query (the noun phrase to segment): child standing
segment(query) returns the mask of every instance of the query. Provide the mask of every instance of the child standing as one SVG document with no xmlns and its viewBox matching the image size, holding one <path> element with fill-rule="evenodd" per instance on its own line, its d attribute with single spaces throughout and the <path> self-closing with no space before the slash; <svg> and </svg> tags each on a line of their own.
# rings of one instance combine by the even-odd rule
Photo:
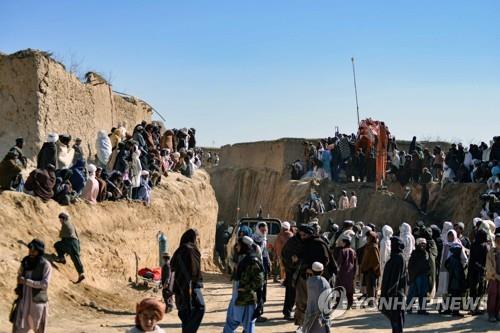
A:
<svg viewBox="0 0 500 333">
<path fill-rule="evenodd" d="M 145 332 L 162 333 L 166 333 L 156 324 L 163 318 L 165 310 L 164 304 L 154 298 L 147 298 L 138 303 L 136 310 L 135 326 L 129 330 L 126 331 L 126 333 L 140 333 Z"/>
</svg>

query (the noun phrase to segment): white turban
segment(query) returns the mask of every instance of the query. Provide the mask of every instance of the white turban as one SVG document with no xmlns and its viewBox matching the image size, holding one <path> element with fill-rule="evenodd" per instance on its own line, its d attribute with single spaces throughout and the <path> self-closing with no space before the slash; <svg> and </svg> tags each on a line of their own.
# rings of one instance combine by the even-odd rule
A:
<svg viewBox="0 0 500 333">
<path fill-rule="evenodd" d="M 312 270 L 315 272 L 322 272 L 324 269 L 324 267 L 322 263 L 318 262 L 314 262 L 312 265 Z"/>
<path fill-rule="evenodd" d="M 291 227 L 289 222 L 286 221 L 281 224 L 282 229 L 289 230 L 290 230 L 290 226 Z"/>
<path fill-rule="evenodd" d="M 59 137 L 57 133 L 49 133 L 47 138 L 47 142 L 52 143 L 54 143 L 58 141 L 59 139 Z"/>
<path fill-rule="evenodd" d="M 90 174 L 94 174 L 95 173 L 97 169 L 95 165 L 93 164 L 89 164 L 87 168 L 87 170 Z"/>
<path fill-rule="evenodd" d="M 242 236 L 242 242 L 248 246 L 251 246 L 254 242 L 252 238 L 248 236 L 244 236 L 243 238 Z"/>
</svg>

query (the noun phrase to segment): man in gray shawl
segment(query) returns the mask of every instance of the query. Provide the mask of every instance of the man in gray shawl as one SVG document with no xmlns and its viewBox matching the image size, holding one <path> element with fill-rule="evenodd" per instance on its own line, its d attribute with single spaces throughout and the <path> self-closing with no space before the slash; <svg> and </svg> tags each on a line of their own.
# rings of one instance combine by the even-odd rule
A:
<svg viewBox="0 0 500 333">
<path fill-rule="evenodd" d="M 322 293 L 330 289 L 329 283 L 322 275 L 325 266 L 319 262 L 314 262 L 312 265 L 312 276 L 308 277 L 307 282 L 307 307 L 305 313 L 304 322 L 302 328 L 302 333 L 330 333 L 329 322 L 323 320 L 321 310 L 319 307 L 318 301 Z"/>
</svg>

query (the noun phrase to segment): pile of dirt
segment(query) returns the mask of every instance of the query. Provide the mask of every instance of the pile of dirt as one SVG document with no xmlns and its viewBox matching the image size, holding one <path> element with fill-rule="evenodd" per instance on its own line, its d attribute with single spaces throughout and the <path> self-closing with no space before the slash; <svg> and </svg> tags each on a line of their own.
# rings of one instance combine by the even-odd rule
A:
<svg viewBox="0 0 500 333">
<path fill-rule="evenodd" d="M 96 205 L 90 205 L 83 202 L 67 207 L 62 207 L 53 201 L 46 203 L 37 198 L 20 193 L 4 192 L 0 194 L 0 227 L 1 231 L 0 240 L 0 292 L 3 296 L 0 300 L 0 313 L 6 314 L 13 299 L 17 272 L 21 258 L 27 254 L 26 243 L 36 237 L 45 241 L 48 254 L 55 253 L 52 244 L 57 241 L 60 225 L 57 216 L 62 211 L 68 212 L 77 229 L 81 242 L 81 253 L 87 279 L 81 285 L 74 285 L 71 281 L 77 278 L 71 259 L 66 265 L 53 264 L 53 274 L 49 292 L 51 313 L 59 316 L 83 315 L 81 306 L 106 311 L 129 313 L 134 310 L 134 305 L 138 298 L 143 297 L 143 293 L 130 288 L 128 280 L 135 280 L 135 252 L 139 256 L 139 267 L 158 267 L 158 244 L 156 236 L 159 231 L 164 232 L 168 239 L 168 248 L 171 253 L 177 248 L 181 234 L 188 228 L 197 228 L 201 236 L 201 250 L 205 271 L 214 269 L 212 259 L 218 206 L 210 182 L 208 174 L 204 171 L 198 171 L 192 179 L 177 175 L 171 175 L 158 187 L 153 190 L 152 204 L 149 208 L 138 202 L 106 202 Z M 0 330 L 7 329 L 6 316 L 1 315 Z"/>
</svg>

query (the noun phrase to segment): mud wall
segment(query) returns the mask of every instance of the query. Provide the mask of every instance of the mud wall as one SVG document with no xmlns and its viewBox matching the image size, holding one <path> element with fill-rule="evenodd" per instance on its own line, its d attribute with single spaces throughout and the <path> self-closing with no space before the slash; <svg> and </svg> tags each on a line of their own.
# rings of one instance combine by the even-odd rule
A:
<svg viewBox="0 0 500 333">
<path fill-rule="evenodd" d="M 13 291 L 16 283 L 16 274 L 20 261 L 27 251 L 25 244 L 35 237 L 40 238 L 45 241 L 48 257 L 55 252 L 53 245 L 58 238 L 60 226 L 57 216 L 62 211 L 68 212 L 79 234 L 81 245 L 81 255 L 87 279 L 80 285 L 72 285 L 71 280 L 76 280 L 76 272 L 70 259 L 66 265 L 53 264 L 53 274 L 49 292 L 51 313 L 62 311 L 64 307 L 80 306 L 92 302 L 101 307 L 133 310 L 135 302 L 144 296 L 144 292 L 131 297 L 133 289 L 128 286 L 129 281 L 135 281 L 135 252 L 139 259 L 139 267 L 158 267 L 158 243 L 156 238 L 158 231 L 163 231 L 168 239 L 168 250 L 172 254 L 178 246 L 182 233 L 189 228 L 197 228 L 201 237 L 200 247 L 205 270 L 213 268 L 212 256 L 215 239 L 215 227 L 218 208 L 208 174 L 199 170 L 191 180 L 182 176 L 171 175 L 158 187 L 153 191 L 151 208 L 140 203 L 130 202 L 106 202 L 96 205 L 90 205 L 83 202 L 67 207 L 62 207 L 53 201 L 45 203 L 37 198 L 20 193 L 10 192 L 0 193 L 0 227 L 3 231 L 0 235 L 0 282 L 0 293 L 5 296 L 0 299 L 0 313 L 6 314 L 14 295 Z M 1 320 L 6 322 L 6 316 L 2 316 Z"/>
<path fill-rule="evenodd" d="M 280 173 L 284 173 L 288 165 L 298 159 L 303 159 L 303 150 L 302 139 L 282 139 L 274 141 L 265 141 L 249 143 L 240 143 L 232 145 L 222 146 L 219 152 L 221 168 L 248 168 L 259 169 L 263 168 L 272 170 Z"/>
<path fill-rule="evenodd" d="M 137 99 L 126 99 L 113 93 L 110 85 L 102 80 L 95 80 L 89 83 L 83 83 L 74 75 L 66 71 L 63 65 L 55 61 L 43 52 L 29 50 L 7 55 L 0 55 L 0 116 L 8 120 L 0 123 L 0 155 L 3 156 L 7 149 L 12 146 L 16 137 L 23 136 L 26 144 L 25 152 L 29 158 L 33 158 L 45 140 L 48 133 L 70 134 L 73 138 L 80 137 L 86 153 L 90 156 L 95 153 L 95 142 L 98 131 L 102 129 L 108 131 L 120 122 L 126 122 L 130 130 L 135 124 L 144 120 L 151 121 L 152 110 L 147 104 Z"/>
<path fill-rule="evenodd" d="M 9 148 L 13 146 L 17 137 L 21 136 L 38 140 L 40 133 L 37 123 L 38 105 L 38 85 L 39 81 L 37 75 L 37 62 L 35 57 L 12 57 L 4 55 L 0 55 L 0 157 L 1 159 Z M 28 149 L 30 154 L 33 154 L 33 146 Z"/>
</svg>

